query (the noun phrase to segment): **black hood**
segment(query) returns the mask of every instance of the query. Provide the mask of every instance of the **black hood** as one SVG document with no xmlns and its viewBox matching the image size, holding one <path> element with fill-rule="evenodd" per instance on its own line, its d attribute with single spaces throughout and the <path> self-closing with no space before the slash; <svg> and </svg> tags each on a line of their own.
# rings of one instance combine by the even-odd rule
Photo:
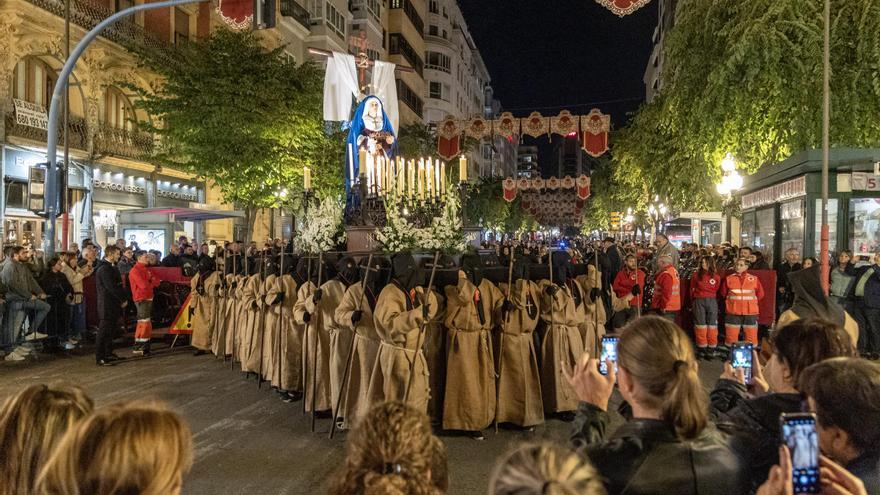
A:
<svg viewBox="0 0 880 495">
<path fill-rule="evenodd" d="M 787 277 L 794 293 L 794 300 L 792 309 L 799 318 L 819 317 L 830 321 L 842 327 L 845 323 L 845 312 L 842 307 L 825 295 L 821 283 L 821 266 L 817 264 L 811 267 L 789 273 Z"/>
<path fill-rule="evenodd" d="M 317 282 L 318 261 L 316 258 L 303 256 L 298 259 L 294 273 L 294 278 L 299 285 L 303 285 L 309 280 L 316 284 Z"/>
<path fill-rule="evenodd" d="M 411 290 L 422 283 L 424 277 L 422 271 L 418 266 L 412 255 L 400 253 L 392 256 L 392 277 L 403 289 L 407 291 Z"/>
<path fill-rule="evenodd" d="M 340 259 L 336 264 L 336 271 L 337 273 L 336 278 L 342 282 L 347 287 L 359 281 L 360 279 L 360 274 L 358 266 L 354 258 L 347 256 Z"/>
<path fill-rule="evenodd" d="M 370 269 L 369 276 L 367 276 L 367 265 L 368 258 L 362 258 L 359 270 L 359 275 L 361 281 L 365 280 L 368 290 L 377 296 L 381 290 L 388 283 L 390 274 L 390 266 L 388 260 L 382 257 L 374 256 L 370 262 Z"/>
<path fill-rule="evenodd" d="M 521 258 L 518 258 L 514 260 L 512 272 L 512 281 L 514 281 L 522 279 L 527 280 L 529 277 L 529 265 L 526 261 Z"/>
<path fill-rule="evenodd" d="M 483 264 L 479 254 L 464 254 L 461 259 L 461 269 L 465 274 L 467 278 L 473 285 L 478 287 L 482 281 L 483 277 Z"/>
<path fill-rule="evenodd" d="M 556 251 L 552 253 L 552 270 L 553 282 L 557 284 L 563 284 L 571 277 L 572 273 L 571 259 L 568 253 L 564 251 Z"/>
</svg>

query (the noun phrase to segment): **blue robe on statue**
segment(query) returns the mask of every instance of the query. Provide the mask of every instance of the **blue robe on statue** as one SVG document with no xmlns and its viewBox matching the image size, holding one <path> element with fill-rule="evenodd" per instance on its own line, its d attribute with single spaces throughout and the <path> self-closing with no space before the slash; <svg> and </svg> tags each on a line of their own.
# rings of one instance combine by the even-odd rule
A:
<svg viewBox="0 0 880 495">
<path fill-rule="evenodd" d="M 351 204 L 352 200 L 351 188 L 353 176 L 355 179 L 360 174 L 359 149 L 366 149 L 374 155 L 383 154 L 387 159 L 391 159 L 396 155 L 397 145 L 395 132 L 380 100 L 375 96 L 368 96 L 357 106 L 352 119 L 348 136 L 346 142 L 345 182 L 346 200 L 347 204 Z M 386 140 L 387 135 L 394 139 L 389 145 Z M 378 103 L 378 111 L 372 103 Z"/>
</svg>

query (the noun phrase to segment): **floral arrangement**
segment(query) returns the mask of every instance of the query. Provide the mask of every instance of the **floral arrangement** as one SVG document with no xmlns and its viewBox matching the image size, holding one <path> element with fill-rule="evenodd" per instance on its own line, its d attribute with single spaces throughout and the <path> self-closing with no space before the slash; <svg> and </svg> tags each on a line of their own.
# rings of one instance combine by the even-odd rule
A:
<svg viewBox="0 0 880 495">
<path fill-rule="evenodd" d="M 393 179 L 389 191 L 384 200 L 386 215 L 386 225 L 376 233 L 376 239 L 387 252 L 403 252 L 416 250 L 439 251 L 450 253 L 462 252 L 468 247 L 467 239 L 463 230 L 460 215 L 460 200 L 452 189 L 447 189 L 445 200 L 441 214 L 433 218 L 430 225 L 422 228 L 416 227 L 401 211 L 400 197 Z"/>
<path fill-rule="evenodd" d="M 335 249 L 338 245 L 346 241 L 346 233 L 343 222 L 344 203 L 337 197 L 327 197 L 321 200 L 315 212 L 310 212 L 308 220 L 305 224 L 299 236 L 294 239 L 294 246 L 303 253 L 319 253 Z"/>
</svg>

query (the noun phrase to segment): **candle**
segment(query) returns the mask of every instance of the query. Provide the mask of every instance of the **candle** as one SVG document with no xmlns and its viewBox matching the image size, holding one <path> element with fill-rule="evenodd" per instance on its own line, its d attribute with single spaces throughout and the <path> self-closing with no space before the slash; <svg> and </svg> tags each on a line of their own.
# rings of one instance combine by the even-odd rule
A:
<svg viewBox="0 0 880 495">
<path fill-rule="evenodd" d="M 375 162 L 374 157 L 368 153 L 366 163 L 367 161 L 367 182 L 368 194 L 372 193 L 375 178 L 374 175 L 374 170 Z"/>
<path fill-rule="evenodd" d="M 349 176 L 350 184 L 354 184 L 355 180 L 354 167 L 354 161 L 353 148 L 351 142 L 347 145 L 348 147 L 348 154 Z"/>
<path fill-rule="evenodd" d="M 408 165 L 408 196 L 411 200 L 414 196 L 415 192 L 415 173 L 416 163 L 414 159 L 410 159 Z"/>
<path fill-rule="evenodd" d="M 467 182 L 468 178 L 467 163 L 467 158 L 462 154 L 459 161 L 459 178 L 460 182 Z"/>
<path fill-rule="evenodd" d="M 358 153 L 359 159 L 358 176 L 365 176 L 367 173 L 367 161 L 368 163 L 367 155 L 368 157 L 366 150 L 361 149 Z M 352 176 L 352 180 L 354 179 Z"/>
<path fill-rule="evenodd" d="M 405 185 L 406 160 L 399 158 L 396 177 L 397 183 L 397 192 L 399 197 L 404 197 Z"/>
<path fill-rule="evenodd" d="M 418 165 L 418 176 L 417 180 L 418 190 L 418 196 L 419 200 L 424 200 L 424 181 L 425 177 L 424 172 L 425 172 L 424 167 L 424 159 L 420 157 Z"/>
<path fill-rule="evenodd" d="M 440 161 L 438 158 L 435 163 L 435 169 L 434 167 L 435 177 L 435 196 L 440 196 L 441 184 Z"/>
<path fill-rule="evenodd" d="M 440 167 L 440 171 L 441 183 L 440 181 L 441 189 L 441 196 L 445 196 L 446 190 L 446 177 L 445 162 L 441 162 Z"/>
<path fill-rule="evenodd" d="M 309 192 L 312 188 L 312 180 L 310 167 L 305 166 L 303 170 L 304 174 L 303 181 L 304 179 L 304 190 Z"/>
<path fill-rule="evenodd" d="M 426 186 L 425 188 L 426 192 L 426 196 L 429 201 L 433 195 L 432 193 L 433 185 L 433 162 L 431 158 L 427 158 L 425 164 L 425 176 Z"/>
</svg>

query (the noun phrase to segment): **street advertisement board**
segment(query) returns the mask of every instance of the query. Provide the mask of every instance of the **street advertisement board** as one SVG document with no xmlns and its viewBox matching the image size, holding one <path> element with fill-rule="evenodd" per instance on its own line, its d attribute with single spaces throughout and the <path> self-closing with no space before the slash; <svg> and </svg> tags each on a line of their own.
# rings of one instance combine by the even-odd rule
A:
<svg viewBox="0 0 880 495">
<path fill-rule="evenodd" d="M 132 228 L 126 228 L 123 232 L 123 236 L 126 241 L 126 245 L 130 245 L 132 242 L 136 242 L 138 246 L 141 250 L 155 250 L 160 252 L 164 255 L 165 237 L 166 233 L 164 229 L 152 228 L 154 229 Z"/>
</svg>

